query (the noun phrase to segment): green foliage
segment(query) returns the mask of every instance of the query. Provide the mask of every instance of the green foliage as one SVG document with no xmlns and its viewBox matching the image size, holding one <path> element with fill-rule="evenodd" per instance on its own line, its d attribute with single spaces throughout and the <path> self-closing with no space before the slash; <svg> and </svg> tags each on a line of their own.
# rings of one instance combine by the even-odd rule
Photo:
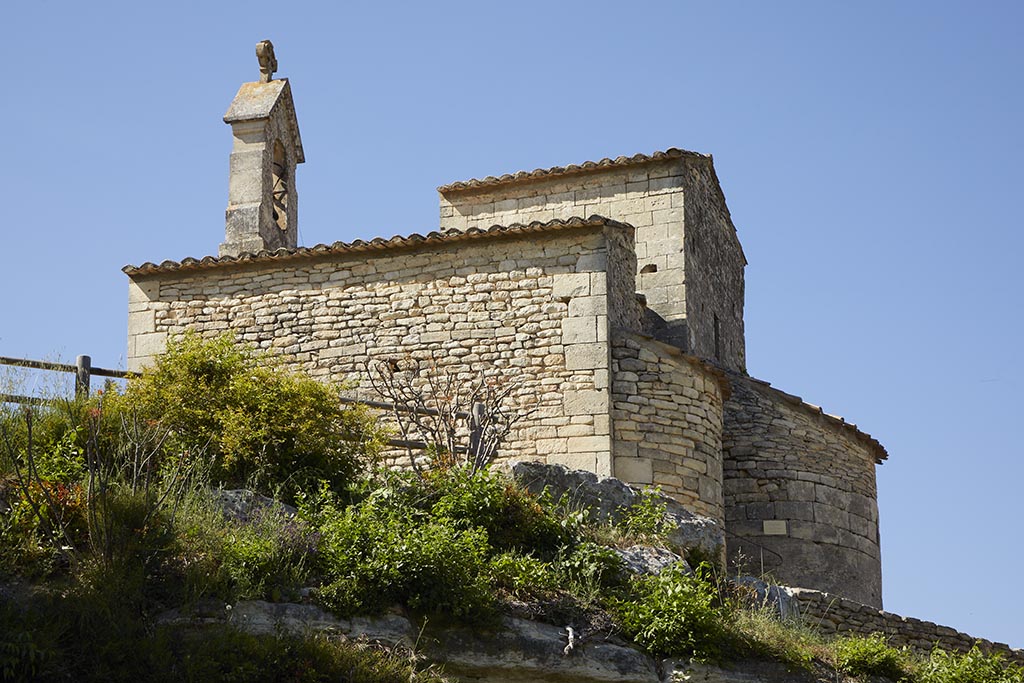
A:
<svg viewBox="0 0 1024 683">
<path fill-rule="evenodd" d="M 836 668 L 841 672 L 854 676 L 881 676 L 894 681 L 902 681 L 909 680 L 910 657 L 906 651 L 889 646 L 883 634 L 877 633 L 867 637 L 846 637 L 838 639 L 831 644 Z"/>
<path fill-rule="evenodd" d="M 212 458 L 212 479 L 229 487 L 252 486 L 263 493 L 281 495 L 287 500 L 309 483 L 325 479 L 339 490 L 355 475 L 362 455 L 376 447 L 373 424 L 361 410 L 342 408 L 337 389 L 300 375 L 286 373 L 273 360 L 257 354 L 252 348 L 236 345 L 229 335 L 206 341 L 193 333 L 169 341 L 166 352 L 120 395 L 107 396 L 105 419 L 117 425 L 127 416 L 158 422 L 171 433 L 166 450 L 187 457 L 205 453 Z"/>
<path fill-rule="evenodd" d="M 444 521 L 428 519 L 414 509 L 379 506 L 377 500 L 371 499 L 344 509 L 329 507 L 320 513 L 320 569 L 326 583 L 319 592 L 320 600 L 331 609 L 342 614 L 376 612 L 396 603 L 406 604 L 412 609 L 435 613 L 446 613 L 456 617 L 486 614 L 491 607 L 484 569 L 487 565 L 488 546 L 486 533 L 478 528 L 462 529 Z"/>
<path fill-rule="evenodd" d="M 560 558 L 556 564 L 560 575 L 578 592 L 589 593 L 605 587 L 619 586 L 623 579 L 624 569 L 621 557 L 611 549 L 589 541 L 581 543 Z"/>
<path fill-rule="evenodd" d="M 553 591 L 560 587 L 560 577 L 551 563 L 545 562 L 534 557 L 513 552 L 499 555 L 491 559 L 488 571 L 492 585 L 505 590 L 517 597 L 530 597 L 548 591 Z"/>
<path fill-rule="evenodd" d="M 645 488 L 639 497 L 624 513 L 618 525 L 628 536 L 656 541 L 664 538 L 668 528 L 665 516 L 667 508 L 657 488 Z"/>
<path fill-rule="evenodd" d="M 707 659 L 716 657 L 726 636 L 723 626 L 726 616 L 724 609 L 718 603 L 717 591 L 702 567 L 692 576 L 677 565 L 667 569 L 657 576 L 633 578 L 633 594 L 627 599 L 615 599 L 613 607 L 627 636 L 656 656 Z"/>
<path fill-rule="evenodd" d="M 430 511 L 432 517 L 447 519 L 458 528 L 478 528 L 486 532 L 489 544 L 495 552 L 514 551 L 535 553 L 539 557 L 551 559 L 564 545 L 571 543 L 571 536 L 555 514 L 541 505 L 537 499 L 504 477 L 486 470 L 473 473 L 467 468 L 456 468 L 444 471 L 430 473 L 425 484 L 429 497 L 434 499 Z"/>
<path fill-rule="evenodd" d="M 951 653 L 937 648 L 933 650 L 930 656 L 918 669 L 915 679 L 916 683 L 1024 683 L 1024 668 L 1007 662 L 999 654 L 987 655 L 976 646 L 964 654 Z"/>
<path fill-rule="evenodd" d="M 19 614 L 12 606 L 2 605 L 0 609 L 0 680 L 8 681 L 25 680 L 33 680 L 42 673 L 55 654 L 53 642 L 47 642 L 49 634 L 26 615 Z"/>
</svg>

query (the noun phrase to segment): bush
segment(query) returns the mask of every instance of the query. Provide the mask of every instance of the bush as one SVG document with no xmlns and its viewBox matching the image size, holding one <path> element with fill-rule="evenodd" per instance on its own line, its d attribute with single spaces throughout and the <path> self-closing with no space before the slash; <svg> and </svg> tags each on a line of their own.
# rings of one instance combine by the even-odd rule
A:
<svg viewBox="0 0 1024 683">
<path fill-rule="evenodd" d="M 692 657 L 696 659 L 708 659 L 716 657 L 726 636 L 723 624 L 725 619 L 724 609 L 719 606 L 717 592 L 703 568 L 699 568 L 697 575 L 689 575 L 684 568 L 677 565 L 666 569 L 658 576 L 634 578 L 633 594 L 626 598 L 613 600 L 612 605 L 626 635 L 654 655 L 664 657 Z"/>
<path fill-rule="evenodd" d="M 560 586 L 560 578 L 551 564 L 540 560 L 532 556 L 515 553 L 505 553 L 492 558 L 488 571 L 492 585 L 505 590 L 518 597 L 532 597 L 540 593 L 557 590 Z"/>
<path fill-rule="evenodd" d="M 937 648 L 933 650 L 929 658 L 918 670 L 916 678 L 917 683 L 1024 683 L 1024 668 L 1005 661 L 1000 654 L 986 655 L 976 645 L 966 654 L 951 653 Z"/>
<path fill-rule="evenodd" d="M 836 667 L 841 672 L 854 676 L 880 676 L 895 681 L 908 680 L 910 663 L 908 654 L 904 651 L 889 646 L 884 636 L 878 632 L 867 637 L 847 637 L 838 639 L 831 644 Z"/>
<path fill-rule="evenodd" d="M 214 482 L 230 487 L 251 486 L 263 493 L 289 499 L 309 483 L 325 479 L 339 490 L 357 473 L 360 457 L 376 448 L 375 430 L 364 411 L 341 407 L 338 390 L 301 375 L 286 373 L 274 360 L 257 354 L 250 346 L 237 346 L 229 335 L 208 341 L 192 333 L 169 341 L 166 352 L 141 377 L 130 382 L 124 395 L 108 395 L 104 409 L 108 435 L 119 433 L 121 425 L 139 419 L 148 423 L 157 422 L 170 433 L 164 451 L 186 456 L 206 453 L 213 459 L 210 473 Z"/>
<path fill-rule="evenodd" d="M 571 542 L 570 535 L 553 513 L 542 506 L 536 498 L 503 476 L 484 470 L 472 474 L 467 467 L 429 473 L 425 483 L 428 496 L 434 500 L 430 510 L 432 517 L 449 519 L 455 527 L 466 529 L 479 528 L 486 532 L 490 547 L 498 552 L 535 553 L 538 557 L 550 559 L 565 545 Z"/>
<path fill-rule="evenodd" d="M 603 588 L 617 587 L 623 582 L 624 566 L 621 557 L 611 549 L 592 542 L 583 542 L 558 559 L 556 566 L 566 585 L 579 593 L 593 593 Z"/>
<path fill-rule="evenodd" d="M 660 491 L 656 488 L 645 488 L 639 497 L 624 513 L 618 525 L 627 536 L 655 542 L 662 541 L 667 533 L 668 529 L 668 524 L 665 518 L 667 506 L 660 496 Z"/>
<path fill-rule="evenodd" d="M 343 510 L 329 509 L 320 513 L 321 553 L 320 569 L 326 583 L 318 594 L 325 606 L 343 615 L 377 612 L 395 603 L 400 603 L 418 611 L 462 617 L 488 614 L 492 605 L 485 572 L 488 553 L 487 535 L 480 529 L 458 529 L 447 520 L 431 520 L 409 508 L 378 507 L 372 499 Z"/>
</svg>

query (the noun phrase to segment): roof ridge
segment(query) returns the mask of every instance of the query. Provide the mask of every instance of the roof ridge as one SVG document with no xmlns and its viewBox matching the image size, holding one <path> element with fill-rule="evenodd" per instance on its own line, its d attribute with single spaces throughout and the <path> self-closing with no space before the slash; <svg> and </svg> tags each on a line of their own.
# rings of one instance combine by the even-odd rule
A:
<svg viewBox="0 0 1024 683">
<path fill-rule="evenodd" d="M 739 375 L 751 381 L 751 385 L 776 394 L 791 404 L 799 406 L 808 412 L 823 419 L 828 422 L 853 433 L 868 444 L 875 452 L 877 465 L 881 463 L 888 458 L 888 453 L 884 446 L 874 437 L 843 417 L 826 412 L 819 406 L 809 403 L 799 396 L 789 393 L 774 386 L 769 382 L 747 375 Z"/>
<path fill-rule="evenodd" d="M 395 235 L 390 238 L 376 237 L 369 240 L 357 239 L 350 242 L 338 241 L 331 244 L 318 244 L 311 247 L 282 248 L 252 252 L 243 252 L 236 256 L 225 256 L 185 257 L 180 262 L 166 260 L 159 263 L 145 262 L 137 266 L 128 264 L 121 269 L 129 276 L 171 271 L 204 269 L 232 264 L 257 263 L 305 258 L 321 255 L 381 251 L 423 244 L 446 243 L 482 238 L 565 229 L 602 226 L 617 227 L 632 227 L 625 223 L 595 214 L 587 218 L 576 216 L 564 219 L 558 218 L 547 221 L 533 221 L 529 223 L 496 224 L 486 228 L 450 229 L 442 231 L 433 230 L 424 235 L 415 232 L 405 236 Z"/>
<path fill-rule="evenodd" d="M 710 160 L 711 155 L 671 147 L 662 151 L 656 151 L 650 154 L 637 154 L 630 156 L 619 156 L 613 159 L 606 157 L 596 161 L 586 161 L 579 164 L 572 164 L 528 171 L 522 170 L 513 173 L 455 182 L 437 187 L 437 191 L 443 193 L 489 187 L 510 183 L 589 172 L 615 167 L 620 167 L 670 159 L 686 157 Z"/>
</svg>

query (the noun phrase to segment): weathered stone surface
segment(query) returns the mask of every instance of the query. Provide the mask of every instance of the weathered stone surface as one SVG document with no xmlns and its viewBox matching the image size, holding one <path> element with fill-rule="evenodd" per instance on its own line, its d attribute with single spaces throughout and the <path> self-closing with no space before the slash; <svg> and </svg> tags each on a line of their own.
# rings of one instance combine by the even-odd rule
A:
<svg viewBox="0 0 1024 683">
<path fill-rule="evenodd" d="M 801 615 L 799 604 L 793 593 L 795 589 L 770 583 L 754 577 L 739 577 L 732 580 L 737 584 L 745 587 L 753 593 L 752 601 L 755 608 L 767 607 L 771 609 L 783 620 L 799 619 Z"/>
<path fill-rule="evenodd" d="M 721 372 L 669 345 L 639 334 L 621 330 L 612 338 L 612 396 L 615 476 L 635 484 L 653 484 L 692 511 L 723 523 L 725 519 L 722 491 L 722 407 L 727 385 Z"/>
<path fill-rule="evenodd" d="M 744 661 L 721 667 L 712 665 L 666 660 L 663 665 L 663 680 L 667 683 L 844 683 L 850 679 L 824 667 L 819 667 L 812 671 L 795 671 L 782 664 L 770 662 Z"/>
<path fill-rule="evenodd" d="M 745 364 L 743 309 L 745 260 L 709 157 L 675 150 L 656 160 L 625 165 L 591 165 L 586 176 L 542 173 L 528 179 L 521 174 L 480 187 L 472 183 L 441 187 L 440 222 L 445 229 L 486 228 L 495 224 L 527 223 L 556 216 L 602 215 L 636 226 L 635 291 L 642 293 L 657 324 L 651 327 L 660 339 L 703 358 L 714 359 L 729 368 L 743 371 Z"/>
<path fill-rule="evenodd" d="M 656 664 L 653 659 L 631 647 L 597 639 L 580 641 L 567 655 L 565 651 L 568 641 L 566 629 L 509 617 L 503 623 L 503 628 L 489 633 L 476 629 L 451 629 L 436 633 L 428 632 L 421 642 L 427 657 L 444 664 L 445 672 L 466 680 L 494 683 L 509 681 L 577 681 L 581 683 L 612 681 L 643 683 L 655 683 L 659 681 Z"/>
<path fill-rule="evenodd" d="M 875 468 L 878 448 L 856 430 L 816 413 L 800 400 L 750 378 L 730 374 L 731 394 L 724 403 L 723 475 L 730 561 L 737 573 L 770 573 L 776 580 L 787 585 L 811 587 L 842 595 L 877 608 L 882 606 L 882 594 Z M 780 536 L 764 533 L 777 527 L 785 530 Z"/>
<path fill-rule="evenodd" d="M 613 548 L 623 561 L 628 571 L 637 574 L 645 574 L 658 575 L 663 570 L 678 563 L 683 563 L 688 574 L 691 570 L 689 565 L 677 554 L 667 549 L 649 546 L 636 545 L 625 548 Z"/>
<path fill-rule="evenodd" d="M 641 491 L 617 479 L 609 477 L 599 477 L 592 472 L 581 470 L 571 470 L 563 466 L 527 461 L 515 461 L 508 464 L 510 472 L 518 482 L 532 492 L 539 494 L 545 490 L 556 500 L 562 500 L 565 496 L 571 505 L 588 508 L 596 521 L 607 522 L 620 520 L 624 510 L 640 501 Z M 666 506 L 666 521 L 669 527 L 668 540 L 674 547 L 682 549 L 699 548 L 716 556 L 724 546 L 724 535 L 721 527 L 712 520 L 689 512 L 682 504 L 663 494 L 660 501 Z"/>
<path fill-rule="evenodd" d="M 232 520 L 245 523 L 251 521 L 254 517 L 265 511 L 271 511 L 278 513 L 287 518 L 294 518 L 298 510 L 294 507 L 246 489 L 217 489 L 212 492 L 213 501 L 218 505 L 225 516 Z"/>
<path fill-rule="evenodd" d="M 313 633 L 335 633 L 388 646 L 402 645 L 409 648 L 414 645 L 418 631 L 409 620 L 402 616 L 391 614 L 374 617 L 357 617 L 349 619 L 341 619 L 315 605 L 290 603 L 274 603 L 263 601 L 239 601 L 231 606 L 218 601 L 208 600 L 186 608 L 170 610 L 157 617 L 156 622 L 162 625 L 177 625 L 221 623 L 233 625 L 247 632 L 257 634 L 272 634 L 283 632 L 296 634 Z"/>
</svg>

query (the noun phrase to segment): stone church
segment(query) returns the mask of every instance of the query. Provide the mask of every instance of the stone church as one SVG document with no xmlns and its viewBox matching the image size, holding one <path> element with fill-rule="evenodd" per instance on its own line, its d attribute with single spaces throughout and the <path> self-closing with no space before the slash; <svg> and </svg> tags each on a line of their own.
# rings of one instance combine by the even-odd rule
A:
<svg viewBox="0 0 1024 683">
<path fill-rule="evenodd" d="M 209 336 L 232 331 L 237 338 L 281 355 L 294 367 L 328 383 L 358 380 L 368 361 L 412 355 L 470 376 L 483 372 L 515 379 L 519 406 L 530 411 L 503 446 L 501 457 L 540 460 L 660 488 L 695 512 L 724 524 L 729 557 L 752 559 L 749 569 L 767 571 L 784 584 L 831 592 L 877 608 L 882 603 L 875 468 L 888 454 L 877 441 L 851 424 L 746 373 L 744 329 L 744 254 L 710 156 L 678 149 L 452 183 L 439 187 L 440 219 L 436 232 L 302 247 L 297 244 L 296 167 L 305 159 L 289 82 L 274 78 L 273 48 L 262 47 L 260 81 L 242 85 L 224 117 L 233 134 L 225 234 L 218 255 L 129 266 L 129 367 L 138 370 L 160 353 L 169 337 L 191 329 Z M 357 391 L 366 399 L 375 399 L 365 381 Z"/>
</svg>

